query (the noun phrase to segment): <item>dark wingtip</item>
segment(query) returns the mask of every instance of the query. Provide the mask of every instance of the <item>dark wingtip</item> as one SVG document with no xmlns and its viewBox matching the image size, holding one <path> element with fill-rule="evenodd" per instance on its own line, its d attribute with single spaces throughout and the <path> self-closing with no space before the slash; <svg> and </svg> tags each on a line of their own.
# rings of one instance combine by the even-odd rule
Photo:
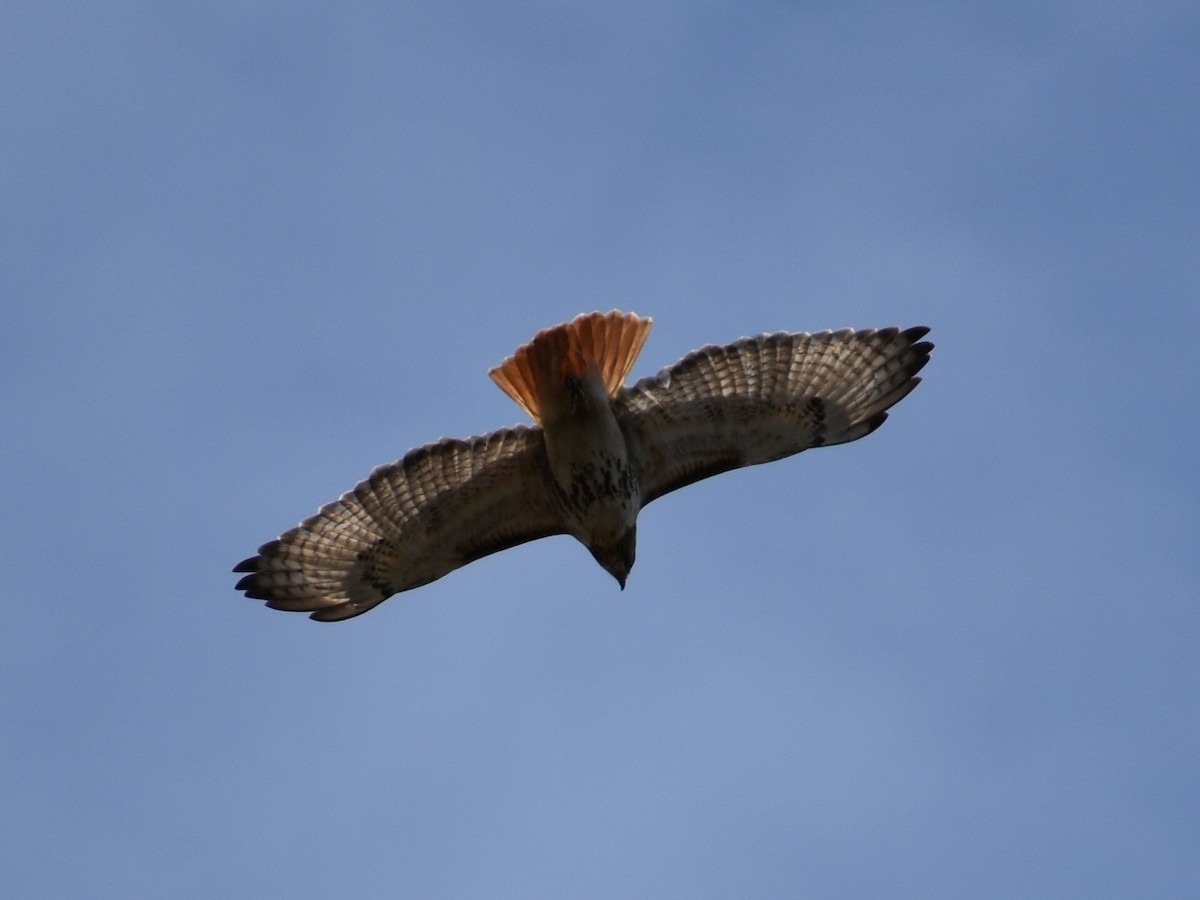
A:
<svg viewBox="0 0 1200 900">
<path fill-rule="evenodd" d="M 935 345 L 931 342 L 919 340 L 930 331 L 929 326 L 918 326 L 905 330 L 902 335 L 910 342 L 910 350 L 915 356 L 912 370 L 913 374 L 920 371 L 929 360 Z M 920 381 L 914 378 L 914 385 Z"/>
<path fill-rule="evenodd" d="M 888 417 L 888 411 L 880 411 L 866 421 L 866 431 L 863 432 L 863 436 L 870 434 L 881 426 Z"/>
<path fill-rule="evenodd" d="M 269 600 L 271 595 L 263 590 L 260 586 L 256 574 L 252 573 L 242 578 L 235 586 L 235 590 L 244 592 L 247 598 L 258 600 Z"/>
<path fill-rule="evenodd" d="M 259 568 L 259 561 L 260 557 L 258 555 L 245 559 L 237 564 L 231 571 L 238 573 L 257 572 Z M 243 583 L 247 579 L 242 579 Z"/>
<path fill-rule="evenodd" d="M 929 326 L 920 325 L 911 327 L 901 332 L 901 336 L 910 342 L 914 344 L 926 335 L 931 330 Z M 931 349 L 933 344 L 929 344 Z"/>
</svg>

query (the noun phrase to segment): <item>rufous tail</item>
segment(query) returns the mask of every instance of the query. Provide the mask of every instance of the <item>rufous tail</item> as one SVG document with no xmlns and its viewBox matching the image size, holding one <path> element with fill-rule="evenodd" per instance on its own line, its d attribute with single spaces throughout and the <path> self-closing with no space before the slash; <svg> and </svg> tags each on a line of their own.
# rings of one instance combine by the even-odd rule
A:
<svg viewBox="0 0 1200 900">
<path fill-rule="evenodd" d="M 652 319 L 614 310 L 608 313 L 595 312 L 578 316 L 574 320 L 542 331 L 488 373 L 498 386 L 541 424 L 546 407 L 562 392 L 566 378 L 573 376 L 581 381 L 594 372 L 601 378 L 610 397 L 615 396 L 626 380 L 647 338 L 652 325 Z"/>
</svg>

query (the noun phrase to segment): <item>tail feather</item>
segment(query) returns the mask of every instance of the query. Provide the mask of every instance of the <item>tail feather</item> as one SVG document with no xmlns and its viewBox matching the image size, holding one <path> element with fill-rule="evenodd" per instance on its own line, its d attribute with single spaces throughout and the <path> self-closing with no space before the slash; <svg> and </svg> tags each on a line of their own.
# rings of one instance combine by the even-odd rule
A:
<svg viewBox="0 0 1200 900">
<path fill-rule="evenodd" d="M 581 315 L 571 321 L 540 332 L 489 373 L 498 386 L 529 413 L 534 420 L 541 423 L 548 403 L 562 387 L 563 380 L 570 375 L 581 379 L 594 369 L 601 377 L 608 395 L 613 398 L 624 384 L 648 336 L 652 323 L 651 319 L 615 310 L 606 314 L 598 312 Z"/>
</svg>

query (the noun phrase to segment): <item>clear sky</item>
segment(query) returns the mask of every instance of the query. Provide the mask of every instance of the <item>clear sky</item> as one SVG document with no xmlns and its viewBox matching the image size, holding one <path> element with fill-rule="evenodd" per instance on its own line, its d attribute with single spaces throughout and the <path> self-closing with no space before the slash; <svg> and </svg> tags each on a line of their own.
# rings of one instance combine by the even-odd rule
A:
<svg viewBox="0 0 1200 900">
<path fill-rule="evenodd" d="M 0 641 L 0 883 L 10 897 L 1179 897 L 1200 895 L 1200 509 L 1196 337 L 1200 320 L 1200 10 L 1194 2 L 836 3 L 765 2 L 9 3 L 0 11 L 0 551 L 7 576 Z M 482 561 L 339 626 L 268 610 L 234 592 L 233 564 L 409 447 L 523 420 L 485 372 L 542 327 L 613 306 L 657 321 L 634 377 L 650 374 L 696 346 L 766 331 L 929 324 L 937 347 L 922 384 L 869 439 L 708 481 L 652 505 L 641 518 L 638 561 L 624 593 L 571 538 L 543 540 Z"/>
</svg>

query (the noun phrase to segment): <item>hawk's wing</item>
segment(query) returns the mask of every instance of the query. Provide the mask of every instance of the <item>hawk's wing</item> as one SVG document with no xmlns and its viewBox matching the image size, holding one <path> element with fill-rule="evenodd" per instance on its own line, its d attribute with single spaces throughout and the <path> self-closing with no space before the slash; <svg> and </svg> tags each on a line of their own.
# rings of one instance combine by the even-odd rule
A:
<svg viewBox="0 0 1200 900">
<path fill-rule="evenodd" d="M 883 423 L 889 409 L 920 383 L 916 375 L 928 360 L 932 344 L 919 341 L 930 329 L 918 326 L 902 332 L 897 329 L 775 334 L 743 339 L 724 347 L 710 346 L 690 353 L 674 365 L 623 390 L 613 403 L 639 469 L 643 506 L 667 492 L 730 469 L 776 460 L 809 448 L 847 442 L 865 436 Z"/>
<path fill-rule="evenodd" d="M 397 592 L 424 585 L 475 559 L 530 540 L 565 532 L 553 489 L 540 428 L 517 427 L 466 440 L 446 439 L 412 451 L 399 461 L 379 467 L 360 485 L 277 539 L 260 547 L 258 555 L 240 563 L 234 571 L 247 573 L 236 586 L 250 598 L 266 600 L 268 606 L 282 610 L 311 612 L 313 620 L 336 621 L 363 613 Z"/>
</svg>

